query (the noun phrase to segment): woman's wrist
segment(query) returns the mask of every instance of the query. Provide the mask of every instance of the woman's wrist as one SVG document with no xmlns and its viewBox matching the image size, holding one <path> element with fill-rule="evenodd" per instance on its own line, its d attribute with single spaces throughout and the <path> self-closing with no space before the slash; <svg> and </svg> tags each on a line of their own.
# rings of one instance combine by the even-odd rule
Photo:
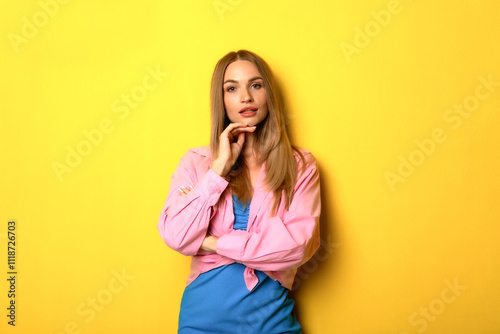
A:
<svg viewBox="0 0 500 334">
<path fill-rule="evenodd" d="M 225 177 L 228 172 L 226 169 L 226 163 L 217 159 L 212 162 L 211 169 L 220 176 L 223 177 Z"/>
<path fill-rule="evenodd" d="M 218 238 L 214 236 L 210 235 L 207 235 L 204 240 L 201 247 L 202 250 L 212 252 L 216 252 L 216 248 L 218 240 Z"/>
</svg>

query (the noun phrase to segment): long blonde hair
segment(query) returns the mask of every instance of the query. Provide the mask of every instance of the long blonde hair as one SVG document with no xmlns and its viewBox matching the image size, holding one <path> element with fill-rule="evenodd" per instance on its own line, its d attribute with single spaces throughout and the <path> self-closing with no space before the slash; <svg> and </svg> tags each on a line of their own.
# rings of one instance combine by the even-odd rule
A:
<svg viewBox="0 0 500 334">
<path fill-rule="evenodd" d="M 220 59 L 216 65 L 213 74 L 211 84 L 211 134 L 210 147 L 213 158 L 217 158 L 220 135 L 230 123 L 226 113 L 224 102 L 223 80 L 227 66 L 237 60 L 246 60 L 251 62 L 256 66 L 262 77 L 264 86 L 266 90 L 268 113 L 267 117 L 257 126 L 255 146 L 260 154 L 259 163 L 266 162 L 266 177 L 264 181 L 269 191 L 273 191 L 274 197 L 273 211 L 275 213 L 284 193 L 286 202 L 286 209 L 288 209 L 292 200 L 294 187 L 297 177 L 297 162 L 294 154 L 294 150 L 303 162 L 304 158 L 300 152 L 291 145 L 286 128 L 285 115 L 282 97 L 269 65 L 259 56 L 252 52 L 245 50 L 240 50 L 236 52 L 230 52 Z M 228 174 L 230 185 L 234 194 L 244 201 L 251 201 L 251 187 L 248 172 L 240 155 L 238 160 Z"/>
</svg>

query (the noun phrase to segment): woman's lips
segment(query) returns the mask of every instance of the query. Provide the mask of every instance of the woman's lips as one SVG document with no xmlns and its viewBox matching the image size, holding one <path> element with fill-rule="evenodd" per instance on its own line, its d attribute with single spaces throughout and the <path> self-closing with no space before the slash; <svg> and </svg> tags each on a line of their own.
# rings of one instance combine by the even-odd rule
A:
<svg viewBox="0 0 500 334">
<path fill-rule="evenodd" d="M 256 115 L 256 111 L 247 111 L 249 112 L 245 112 L 239 113 L 244 117 L 252 117 Z"/>
<path fill-rule="evenodd" d="M 251 117 L 256 115 L 256 111 L 259 109 L 252 107 L 246 107 L 242 109 L 241 109 L 239 113 L 244 117 Z"/>
</svg>

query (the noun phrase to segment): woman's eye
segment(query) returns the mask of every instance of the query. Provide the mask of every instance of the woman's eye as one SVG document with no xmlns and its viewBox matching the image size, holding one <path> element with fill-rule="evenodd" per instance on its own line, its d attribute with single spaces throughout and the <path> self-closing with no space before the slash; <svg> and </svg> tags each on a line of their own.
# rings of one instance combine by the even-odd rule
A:
<svg viewBox="0 0 500 334">
<path fill-rule="evenodd" d="M 228 87 L 226 90 L 226 91 L 231 92 L 235 90 L 235 87 Z"/>
<path fill-rule="evenodd" d="M 258 83 L 254 83 L 253 85 L 252 83 L 252 88 L 257 89 L 262 87 L 262 85 Z"/>
</svg>

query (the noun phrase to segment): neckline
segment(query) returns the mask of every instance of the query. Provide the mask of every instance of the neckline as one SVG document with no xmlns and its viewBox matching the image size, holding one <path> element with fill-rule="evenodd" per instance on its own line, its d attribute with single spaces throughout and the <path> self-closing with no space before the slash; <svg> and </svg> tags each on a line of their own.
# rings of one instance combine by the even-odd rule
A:
<svg viewBox="0 0 500 334">
<path fill-rule="evenodd" d="M 230 195 L 232 196 L 232 199 L 238 203 L 243 205 L 244 204 L 246 203 L 242 201 L 234 194 Z M 248 205 L 249 204 L 253 201 L 249 200 L 251 201 L 248 201 Z"/>
</svg>

